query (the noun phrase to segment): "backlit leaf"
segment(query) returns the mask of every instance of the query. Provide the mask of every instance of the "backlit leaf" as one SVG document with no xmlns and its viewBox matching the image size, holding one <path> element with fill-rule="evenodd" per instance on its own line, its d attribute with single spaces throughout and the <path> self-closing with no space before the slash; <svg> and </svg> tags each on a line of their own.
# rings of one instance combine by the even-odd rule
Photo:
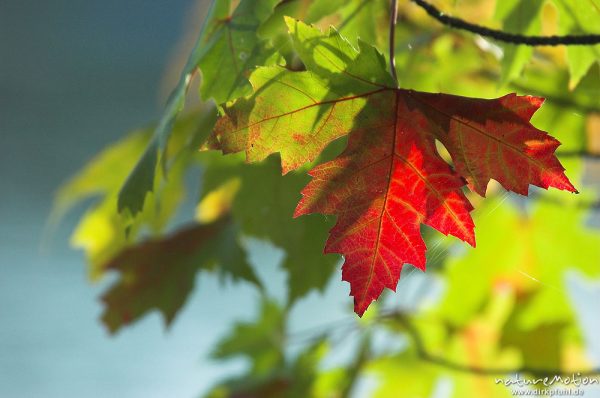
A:
<svg viewBox="0 0 600 398">
<path fill-rule="evenodd" d="M 259 68 L 251 78 L 256 95 L 236 102 L 217 123 L 212 146 L 221 148 L 225 153 L 244 151 L 249 162 L 262 160 L 272 153 L 279 152 L 284 173 L 314 160 L 327 143 L 350 132 L 349 147 L 336 159 L 316 167 L 310 173 L 313 179 L 304 190 L 295 215 L 318 213 L 336 215 L 338 219 L 325 248 L 325 253 L 341 253 L 345 258 L 343 279 L 350 282 L 356 312 L 361 316 L 370 303 L 380 295 L 384 287 L 395 289 L 404 262 L 425 269 L 425 246 L 420 233 L 421 223 L 475 245 L 474 225 L 469 213 L 473 208 L 462 192 L 463 184 L 484 197 L 490 179 L 495 179 L 508 190 L 527 195 L 530 184 L 576 192 L 553 153 L 561 143 L 532 126 L 529 120 L 543 102 L 542 98 L 511 95 L 489 100 L 420 92 L 393 88 L 382 57 L 373 47 L 362 44 L 359 52 L 334 30 L 326 35 L 297 21 L 287 20 L 295 47 L 307 68 L 307 72 L 294 72 L 273 68 Z M 436 139 L 446 147 L 454 163 L 454 168 L 445 162 L 437 152 Z"/>
<path fill-rule="evenodd" d="M 268 43 L 257 35 L 258 28 L 272 13 L 277 1 L 273 0 L 260 1 L 252 0 L 241 0 L 237 6 L 232 10 L 231 0 L 220 0 L 214 2 L 212 12 L 207 21 L 207 25 L 198 43 L 199 48 L 196 65 L 200 68 L 202 75 L 201 95 L 206 100 L 213 99 L 220 104 L 239 97 L 249 92 L 250 88 L 247 78 L 249 71 L 259 65 L 265 65 L 268 59 L 273 56 L 274 50 L 268 48 Z"/>
<path fill-rule="evenodd" d="M 600 25 L 598 22 L 600 18 L 600 2 L 596 0 L 568 1 L 570 0 L 552 0 L 559 12 L 559 33 L 567 35 L 569 34 L 578 35 L 600 33 Z M 600 45 L 589 46 L 567 46 L 567 56 L 571 78 L 569 84 L 571 88 L 576 87 L 591 67 L 600 60 Z"/>
<path fill-rule="evenodd" d="M 164 228 L 183 198 L 185 191 L 184 180 L 185 172 L 195 161 L 197 154 L 195 148 L 203 139 L 213 126 L 216 115 L 215 108 L 209 104 L 197 111 L 183 117 L 174 125 L 173 134 L 167 150 L 166 157 L 169 173 L 166 179 L 161 168 L 154 177 L 154 192 L 148 195 L 145 208 L 133 217 L 116 211 L 119 192 L 136 161 L 142 154 L 151 139 L 151 129 L 136 132 L 106 149 L 61 188 L 57 194 L 53 218 L 58 220 L 74 205 L 86 199 L 97 196 L 97 199 L 81 219 L 72 237 L 73 245 L 84 249 L 89 262 L 90 276 L 96 280 L 103 275 L 105 264 L 124 247 L 134 242 L 141 231 L 148 230 L 153 234 L 158 234 Z"/>
<path fill-rule="evenodd" d="M 282 266 L 288 273 L 288 296 L 291 303 L 314 289 L 323 290 L 329 280 L 338 261 L 338 256 L 322 254 L 323 246 L 331 223 L 320 216 L 312 216 L 297 220 L 293 219 L 294 209 L 300 197 L 299 191 L 309 181 L 306 173 L 292 172 L 282 177 L 278 158 L 272 157 L 259 164 L 245 165 L 242 157 L 224 157 L 217 153 L 204 153 L 202 159 L 206 167 L 203 182 L 204 192 L 200 207 L 207 207 L 214 193 L 221 191 L 227 196 L 232 194 L 231 187 L 235 187 L 235 191 L 231 211 L 245 235 L 267 240 L 285 251 Z"/>
<path fill-rule="evenodd" d="M 250 368 L 242 375 L 227 379 L 215 387 L 207 394 L 205 398 L 295 398 L 318 397 L 323 395 L 314 395 L 314 386 L 320 370 L 318 366 L 327 350 L 327 344 L 320 339 L 311 344 L 296 356 L 292 356 L 285 348 L 286 311 L 273 301 L 263 298 L 260 312 L 256 320 L 236 323 L 230 332 L 220 340 L 212 354 L 213 358 L 224 359 L 242 357 L 250 362 Z"/>
<path fill-rule="evenodd" d="M 316 159 L 323 149 L 333 140 L 345 135 L 351 130 L 357 115 L 366 104 L 366 96 L 380 92 L 393 81 L 386 71 L 384 58 L 372 47 L 368 46 L 360 52 L 353 48 L 350 43 L 333 30 L 326 36 L 317 30 L 299 22 L 288 20 L 291 35 L 300 57 L 309 70 L 305 72 L 292 72 L 280 67 L 258 68 L 250 78 L 255 95 L 238 101 L 225 111 L 227 115 L 219 120 L 214 133 L 212 147 L 222 149 L 224 153 L 246 151 L 247 161 L 259 161 L 276 152 L 280 153 L 283 172 L 286 173 Z"/>
<path fill-rule="evenodd" d="M 140 160 L 129 176 L 119 193 L 118 202 L 119 213 L 127 210 L 134 216 L 143 209 L 147 193 L 153 191 L 157 165 L 162 161 L 176 119 L 184 107 L 186 94 L 194 74 L 200 67 L 202 74 L 201 94 L 206 101 L 213 99 L 218 105 L 248 92 L 247 73 L 256 66 L 264 64 L 275 55 L 274 51 L 267 49 L 265 41 L 258 38 L 256 32 L 260 24 L 272 13 L 276 0 L 257 1 L 253 0 L 242 0 L 232 12 L 230 0 L 218 0 L 213 3 L 198 39 L 188 59 L 177 85 L 171 94 L 160 119 L 154 131 L 154 136 Z"/>
<path fill-rule="evenodd" d="M 213 357 L 219 359 L 229 359 L 240 355 L 252 361 L 252 373 L 257 374 L 265 374 L 284 365 L 284 351 L 285 315 L 282 309 L 277 303 L 265 299 L 262 304 L 259 317 L 255 322 L 240 322 L 236 323 L 230 333 L 222 338 L 212 353 Z"/>
<path fill-rule="evenodd" d="M 526 1 L 516 0 L 504 0 L 497 3 L 496 14 L 496 18 L 503 21 L 503 29 L 504 31 L 527 35 L 539 35 L 541 28 L 541 20 L 540 13 L 545 0 L 530 0 Z M 505 83 L 518 77 L 533 54 L 533 48 L 529 46 L 510 44 L 503 44 L 503 49 L 501 83 Z"/>
</svg>

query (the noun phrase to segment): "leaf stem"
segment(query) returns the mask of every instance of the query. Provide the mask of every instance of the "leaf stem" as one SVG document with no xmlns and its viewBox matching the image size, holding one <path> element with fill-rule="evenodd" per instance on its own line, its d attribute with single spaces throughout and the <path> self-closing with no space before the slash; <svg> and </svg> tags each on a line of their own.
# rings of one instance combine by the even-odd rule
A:
<svg viewBox="0 0 600 398">
<path fill-rule="evenodd" d="M 395 62 L 395 30 L 397 19 L 397 0 L 391 0 L 390 16 L 389 31 L 389 59 L 391 72 L 397 87 L 398 85 L 398 79 L 396 71 Z"/>
</svg>

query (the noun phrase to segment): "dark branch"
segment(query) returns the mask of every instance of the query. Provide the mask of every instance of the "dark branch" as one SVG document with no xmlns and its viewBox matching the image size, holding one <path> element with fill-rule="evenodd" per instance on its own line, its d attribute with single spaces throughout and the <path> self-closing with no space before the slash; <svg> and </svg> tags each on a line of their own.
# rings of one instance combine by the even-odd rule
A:
<svg viewBox="0 0 600 398">
<path fill-rule="evenodd" d="M 416 4 L 425 10 L 429 15 L 443 24 L 454 28 L 467 31 L 500 41 L 515 44 L 522 44 L 532 46 L 582 45 L 592 45 L 600 43 L 600 35 L 596 34 L 557 36 L 528 36 L 496 30 L 470 23 L 459 18 L 452 17 L 445 14 L 433 5 L 424 0 L 411 0 Z"/>
</svg>

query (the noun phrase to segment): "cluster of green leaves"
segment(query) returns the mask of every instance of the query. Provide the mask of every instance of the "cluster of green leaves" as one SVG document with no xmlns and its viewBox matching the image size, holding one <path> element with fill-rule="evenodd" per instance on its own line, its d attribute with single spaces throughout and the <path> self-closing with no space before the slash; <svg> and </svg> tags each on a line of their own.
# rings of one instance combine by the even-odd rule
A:
<svg viewBox="0 0 600 398">
<path fill-rule="evenodd" d="M 414 340 L 404 340 L 417 332 L 428 351 L 452 362 L 481 367 L 576 369 L 586 365 L 580 329 L 564 287 L 564 272 L 570 268 L 597 278 L 600 259 L 600 235 L 585 224 L 587 210 L 579 208 L 570 195 L 545 192 L 538 201 L 506 199 L 493 185 L 488 190 L 489 201 L 480 203 L 475 195 L 468 198 L 480 207 L 473 216 L 478 226 L 478 249 L 462 252 L 456 242 L 424 232 L 427 245 L 438 247 L 427 254 L 430 267 L 446 286 L 441 298 L 419 312 L 389 316 L 384 310 L 368 312 L 365 320 L 352 325 L 364 337 L 352 360 L 343 368 L 323 368 L 323 359 L 337 346 L 327 333 L 312 338 L 299 353 L 289 353 L 289 309 L 313 289 L 324 289 L 339 262 L 339 256 L 321 253 L 333 220 L 316 215 L 293 218 L 300 191 L 308 182 L 307 167 L 334 158 L 345 146 L 344 139 L 307 146 L 291 138 L 285 145 L 291 152 L 277 155 L 260 143 L 251 152 L 224 156 L 210 148 L 239 152 L 240 141 L 213 132 L 219 114 L 232 116 L 230 102 L 253 110 L 261 95 L 289 106 L 302 106 L 302 96 L 292 89 L 308 78 L 315 97 L 361 93 L 369 89 L 353 82 L 351 92 L 339 91 L 348 85 L 310 45 L 316 40 L 330 40 L 332 46 L 347 45 L 353 69 L 373 82 L 385 82 L 389 75 L 375 75 L 388 62 L 368 44 L 383 49 L 387 40 L 388 2 L 357 0 L 242 0 L 235 2 L 216 0 L 213 4 L 200 36 L 160 121 L 153 128 L 135 132 L 102 152 L 60 190 L 57 199 L 58 215 L 89 196 L 100 196 L 82 218 L 72 242 L 87 252 L 91 278 L 98 280 L 111 270 L 120 276 L 104 295 L 103 321 L 112 333 L 156 309 L 169 325 L 190 295 L 197 272 L 213 272 L 255 285 L 265 296 L 257 318 L 236 325 L 212 353 L 217 359 L 245 356 L 251 364 L 245 373 L 222 382 L 209 393 L 209 397 L 347 397 L 360 378 L 369 375 L 378 381 L 373 397 L 414 397 L 431 395 L 440 380 L 451 380 L 453 396 L 511 396 L 489 378 L 450 371 L 424 360 Z M 533 119 L 538 128 L 552 131 L 567 151 L 585 151 L 591 132 L 585 128 L 588 114 L 600 112 L 598 46 L 536 51 L 519 46 L 496 46 L 460 32 L 445 29 L 408 2 L 399 6 L 400 20 L 396 34 L 397 71 L 404 88 L 490 98 L 511 91 L 544 96 L 548 101 Z M 496 23 L 517 33 L 592 33 L 600 28 L 593 23 L 598 12 L 591 1 L 499 1 L 494 11 L 492 2 L 442 2 L 442 8 L 464 17 Z M 243 235 L 266 240 L 285 251 L 281 266 L 288 274 L 288 296 L 285 304 L 268 299 L 270 286 L 257 278 L 248 260 Z M 172 232 L 170 222 L 185 197 L 187 173 L 196 166 L 202 170 L 202 189 L 193 223 Z M 561 159 L 584 199 L 594 200 L 593 189 L 583 184 L 581 159 Z M 376 353 L 372 336 L 383 329 L 405 345 L 403 349 Z M 200 106 L 181 115 L 196 70 L 201 70 Z M 287 30 L 286 15 L 337 32 L 322 35 L 314 30 Z M 337 115 L 335 127 L 340 131 L 365 104 L 355 100 Z M 320 109 L 292 129 L 310 131 L 328 110 Z M 275 77 L 288 86 L 267 84 Z"/>
</svg>

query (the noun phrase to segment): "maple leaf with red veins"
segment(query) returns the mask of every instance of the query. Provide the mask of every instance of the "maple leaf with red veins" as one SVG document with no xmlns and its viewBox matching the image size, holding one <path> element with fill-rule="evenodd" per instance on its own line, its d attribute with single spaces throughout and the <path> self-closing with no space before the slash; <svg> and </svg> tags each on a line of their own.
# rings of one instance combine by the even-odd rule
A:
<svg viewBox="0 0 600 398">
<path fill-rule="evenodd" d="M 225 109 L 225 114 L 218 122 L 209 145 L 226 153 L 244 151 L 248 162 L 259 161 L 276 152 L 280 154 L 284 173 L 313 161 L 331 141 L 349 134 L 348 147 L 340 156 L 311 170 L 312 181 L 304 188 L 295 216 L 311 213 L 337 215 L 337 223 L 331 231 L 325 249 L 325 253 L 339 253 L 344 256 L 343 279 L 350 283 L 356 311 L 360 316 L 385 288 L 395 290 L 404 262 L 424 270 L 426 248 L 420 232 L 422 223 L 475 246 L 474 224 L 470 214 L 472 207 L 463 192 L 464 185 L 484 197 L 490 179 L 495 179 L 508 190 L 527 195 L 529 185 L 575 192 L 554 152 L 561 143 L 530 124 L 530 119 L 543 102 L 541 98 L 511 94 L 497 99 L 481 99 L 397 89 L 385 66 L 385 60 L 375 48 L 359 41 L 359 52 L 333 29 L 327 35 L 298 21 L 287 19 L 294 47 L 308 70 L 303 72 L 292 72 L 280 67 L 258 68 L 250 78 L 254 91 L 251 97 L 239 100 Z M 436 140 L 443 144 L 452 158 L 454 167 L 445 162 L 436 150 Z"/>
<path fill-rule="evenodd" d="M 435 130 L 436 138 L 440 140 L 448 150 L 459 174 L 466 178 L 470 189 L 484 197 L 487 185 L 492 177 L 506 189 L 527 196 L 529 185 L 535 185 L 546 189 L 552 187 L 573 192 L 577 192 L 564 173 L 564 169 L 554 154 L 561 142 L 531 125 L 529 121 L 544 102 L 544 98 L 511 94 L 495 99 L 469 98 L 418 92 L 409 92 L 413 100 L 420 103 L 422 111 L 430 121 L 431 128 Z"/>
<path fill-rule="evenodd" d="M 336 159 L 313 168 L 309 173 L 314 178 L 302 192 L 303 196 L 295 212 L 295 216 L 311 213 L 338 215 L 338 222 L 331 231 L 325 249 L 325 253 L 341 253 L 344 257 L 343 280 L 350 282 L 356 313 L 361 315 L 386 287 L 395 291 L 404 262 L 409 263 L 424 271 L 426 247 L 419 230 L 422 223 L 448 235 L 452 235 L 475 247 L 474 224 L 469 213 L 473 208 L 462 191 L 466 179 L 474 190 L 483 195 L 490 177 L 500 181 L 505 188 L 525 195 L 529 184 L 575 191 L 553 153 L 559 142 L 529 124 L 529 118 L 541 103 L 540 98 L 510 95 L 494 100 L 474 99 L 442 94 L 430 94 L 398 89 L 390 90 L 371 99 L 373 106 L 382 110 L 379 124 L 352 131 L 347 149 Z M 457 172 L 441 158 L 436 149 L 436 138 L 445 144 L 457 167 Z"/>
</svg>

